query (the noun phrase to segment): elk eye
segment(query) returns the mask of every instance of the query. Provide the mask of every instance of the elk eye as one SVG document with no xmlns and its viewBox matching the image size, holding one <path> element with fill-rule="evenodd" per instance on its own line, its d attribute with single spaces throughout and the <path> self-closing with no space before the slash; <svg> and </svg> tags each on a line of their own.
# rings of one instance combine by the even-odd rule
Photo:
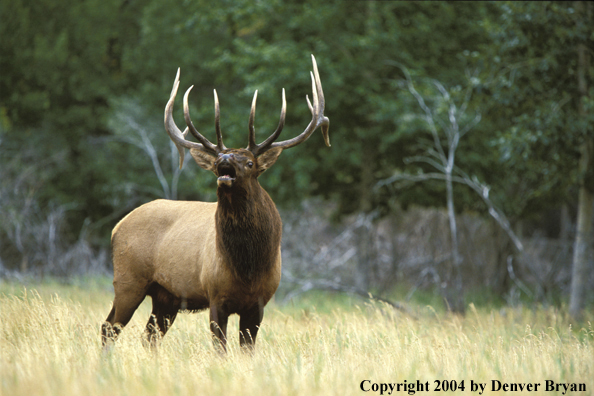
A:
<svg viewBox="0 0 594 396">
<path fill-rule="evenodd" d="M 253 162 L 252 161 L 248 161 L 247 166 L 248 164 L 248 167 L 252 168 L 253 166 Z"/>
</svg>

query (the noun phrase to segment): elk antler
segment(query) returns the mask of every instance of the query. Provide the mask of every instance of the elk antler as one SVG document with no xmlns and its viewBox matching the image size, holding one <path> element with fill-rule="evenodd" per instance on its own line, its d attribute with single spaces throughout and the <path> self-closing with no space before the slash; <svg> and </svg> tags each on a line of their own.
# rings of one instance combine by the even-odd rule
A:
<svg viewBox="0 0 594 396">
<path fill-rule="evenodd" d="M 183 103 L 184 111 L 184 117 L 187 125 L 190 131 L 202 144 L 210 152 L 216 155 L 227 148 L 223 144 L 222 134 L 220 127 L 220 110 L 218 98 L 216 90 L 214 90 L 215 116 L 215 127 L 217 138 L 217 144 L 216 146 L 209 141 L 202 135 L 197 130 L 192 123 L 189 112 L 188 98 L 189 94 L 193 87 L 191 86 L 184 95 Z"/>
<path fill-rule="evenodd" d="M 285 91 L 282 89 L 282 106 L 280 120 L 278 127 L 272 135 L 259 145 L 255 143 L 255 134 L 254 125 L 255 111 L 257 95 L 257 90 L 253 99 L 249 122 L 249 135 L 248 148 L 256 157 L 273 148 L 278 147 L 285 149 L 293 147 L 303 142 L 308 139 L 315 129 L 321 126 L 326 146 L 330 146 L 328 130 L 329 128 L 329 119 L 323 115 L 325 106 L 325 102 L 321 83 L 315 57 L 311 54 L 313 66 L 313 73 L 310 72 L 312 83 L 313 106 L 311 103 L 308 96 L 306 96 L 309 108 L 312 114 L 312 120 L 304 131 L 297 137 L 287 140 L 279 142 L 275 142 L 284 127 L 286 111 Z"/>
<path fill-rule="evenodd" d="M 282 91 L 282 107 L 278 126 L 274 133 L 258 146 L 255 141 L 255 133 L 254 124 L 257 94 L 256 90 L 252 104 L 249 121 L 249 136 L 247 149 L 251 151 L 256 157 L 273 148 L 279 147 L 285 149 L 293 147 L 308 139 L 320 125 L 326 146 L 330 146 L 328 130 L 329 126 L 329 119 L 324 116 L 325 101 L 316 61 L 312 54 L 313 74 L 311 71 L 313 106 L 307 95 L 306 97 L 309 108 L 312 114 L 312 120 L 304 131 L 297 137 L 279 142 L 275 142 L 284 127 L 286 112 L 286 100 L 284 87 Z M 226 148 L 223 143 L 220 125 L 220 108 L 217 93 L 214 89 L 215 115 L 215 127 L 217 138 L 217 146 L 212 143 L 197 131 L 192 122 L 189 113 L 188 97 L 193 85 L 185 92 L 183 100 L 184 116 L 187 126 L 184 132 L 180 131 L 172 117 L 173 106 L 179 86 L 180 69 L 178 69 L 169 100 L 165 108 L 165 128 L 171 139 L 175 144 L 180 154 L 180 169 L 184 159 L 184 148 L 200 150 L 216 156 Z M 195 143 L 185 139 L 188 129 L 200 143 Z"/>
<path fill-rule="evenodd" d="M 172 116 L 173 106 L 179 85 L 180 69 L 178 68 L 176 76 L 170 96 L 169 100 L 165 108 L 164 117 L 164 122 L 166 131 L 178 149 L 180 156 L 180 170 L 183 164 L 185 152 L 184 153 L 184 148 L 192 149 L 193 148 L 205 151 L 210 151 L 206 147 L 200 144 L 185 140 L 188 131 L 188 127 L 182 133 L 175 123 Z"/>
<path fill-rule="evenodd" d="M 282 92 L 282 105 L 279 123 L 276 130 L 272 135 L 259 145 L 255 141 L 255 134 L 254 123 L 256 104 L 258 90 L 256 90 L 254 96 L 251 109 L 249 121 L 249 140 L 247 149 L 251 151 L 256 157 L 269 149 L 270 144 L 276 140 L 280 134 L 285 124 L 286 108 L 286 100 L 285 91 L 283 87 Z"/>
<path fill-rule="evenodd" d="M 188 126 L 182 133 L 175 123 L 172 116 L 173 106 L 179 86 L 180 69 L 178 68 L 176 76 L 170 96 L 169 100 L 165 108 L 164 121 L 166 131 L 176 146 L 180 155 L 180 170 L 182 168 L 185 153 L 183 148 L 195 149 L 215 155 L 226 149 L 223 143 L 220 127 L 220 109 L 216 90 L 214 91 L 215 111 L 215 126 L 217 137 L 217 145 L 215 145 L 199 133 L 194 126 L 190 118 L 187 98 L 193 86 L 188 89 L 184 96 L 184 117 Z M 200 143 L 195 143 L 185 139 L 188 129 L 198 139 Z"/>
</svg>

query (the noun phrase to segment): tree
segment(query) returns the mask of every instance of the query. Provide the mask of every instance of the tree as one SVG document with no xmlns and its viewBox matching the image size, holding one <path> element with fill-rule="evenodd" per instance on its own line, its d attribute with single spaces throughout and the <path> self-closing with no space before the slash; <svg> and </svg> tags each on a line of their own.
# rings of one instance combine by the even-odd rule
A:
<svg viewBox="0 0 594 396">
<path fill-rule="evenodd" d="M 594 9 L 591 3 L 576 2 L 575 5 L 577 30 L 582 36 L 577 45 L 576 51 L 578 60 L 577 71 L 577 82 L 579 94 L 578 110 L 579 120 L 585 124 L 586 133 L 580 146 L 580 160 L 578 172 L 579 189 L 577 231 L 575 239 L 571 291 L 569 309 L 572 316 L 576 318 L 581 318 L 583 308 L 585 304 L 585 295 L 588 282 L 588 272 L 593 272 L 594 262 L 594 135 L 591 120 L 588 126 L 588 114 L 592 109 L 592 100 L 589 96 L 588 85 L 589 79 L 593 78 L 589 58 L 587 43 L 587 32 L 592 29 L 588 21 L 593 21 Z"/>
<path fill-rule="evenodd" d="M 274 129 L 280 105 L 280 91 L 283 86 L 287 91 L 288 113 L 284 136 L 294 136 L 303 129 L 309 113 L 303 98 L 310 88 L 299 75 L 307 75 L 309 69 L 306 61 L 311 53 L 316 55 L 328 100 L 328 113 L 339 129 L 340 136 L 330 153 L 312 146 L 305 157 L 301 152 L 283 154 L 284 159 L 263 181 L 280 202 L 294 202 L 294 198 L 314 194 L 337 200 L 341 203 L 341 212 L 370 211 L 378 203 L 372 187 L 380 177 L 389 175 L 394 167 L 403 165 L 399 158 L 407 146 L 401 143 L 409 131 L 395 130 L 395 121 L 403 112 L 401 99 L 392 97 L 390 87 L 395 69 L 383 62 L 388 59 L 404 62 L 419 75 L 430 71 L 435 78 L 455 86 L 462 79 L 443 65 L 459 65 L 458 53 L 476 48 L 483 38 L 472 16 L 482 12 L 482 6 L 468 3 L 445 3 L 351 2 L 347 3 L 282 1 L 262 2 L 237 1 L 208 4 L 199 1 L 172 6 L 173 2 L 153 2 L 145 8 L 141 23 L 143 27 L 139 43 L 132 51 L 126 67 L 139 76 L 139 96 L 150 102 L 150 111 L 162 112 L 162 99 L 171 82 L 158 76 L 172 76 L 181 65 L 181 86 L 196 85 L 189 100 L 199 128 L 212 128 L 212 88 L 217 88 L 221 102 L 223 131 L 233 145 L 245 145 L 246 125 L 251 97 L 255 89 L 259 90 L 257 130 L 269 131 Z"/>
<path fill-rule="evenodd" d="M 42 207 L 51 203 L 58 206 L 66 204 L 76 206 L 76 210 L 69 211 L 67 215 L 75 230 L 80 228 L 87 217 L 95 221 L 109 213 L 111 208 L 102 199 L 102 189 L 117 172 L 117 165 L 103 160 L 104 153 L 93 145 L 93 138 L 108 134 L 106 124 L 109 111 L 109 98 L 122 90 L 127 81 L 121 67 L 124 47 L 137 36 L 135 20 L 136 14 L 134 2 L 115 0 L 94 0 L 82 2 L 68 0 L 59 2 L 16 0 L 0 2 L 0 12 L 5 21 L 0 26 L 0 69 L 0 119 L 5 132 L 4 143 L 7 148 L 18 147 L 34 151 L 34 161 L 42 162 L 45 157 L 57 155 L 62 159 L 52 163 L 51 169 L 40 168 L 40 173 L 48 172 L 51 178 L 37 194 Z"/>
<path fill-rule="evenodd" d="M 464 313 L 464 288 L 462 282 L 461 266 L 463 261 L 459 251 L 458 242 L 458 235 L 454 205 L 454 182 L 460 183 L 469 187 L 476 192 L 488 207 L 488 212 L 508 235 L 518 252 L 523 253 L 523 245 L 511 228 L 507 218 L 493 203 L 489 197 L 490 188 L 479 181 L 476 176 L 471 177 L 464 171 L 454 164 L 457 150 L 462 138 L 480 122 L 481 114 L 477 112 L 473 117 L 469 117 L 467 110 L 470 104 L 476 78 L 470 75 L 468 85 L 464 90 L 459 106 L 452 94 L 438 81 L 432 80 L 431 84 L 437 89 L 438 93 L 429 99 L 422 96 L 417 90 L 409 72 L 404 66 L 395 63 L 402 71 L 405 77 L 405 86 L 419 104 L 423 114 L 421 117 L 431 133 L 431 144 L 426 145 L 424 154 L 404 159 L 406 163 L 414 163 L 428 165 L 433 172 L 424 173 L 421 167 L 418 173 L 413 174 L 398 172 L 389 178 L 379 182 L 378 186 L 388 185 L 397 181 L 419 181 L 436 180 L 445 181 L 447 209 L 449 221 L 451 242 L 451 259 L 452 265 L 446 277 L 444 296 L 451 310 Z M 453 95 L 459 94 L 458 90 L 454 90 Z"/>
<path fill-rule="evenodd" d="M 592 191 L 594 184 L 591 148 L 594 119 L 590 114 L 593 71 L 588 65 L 586 48 L 594 48 L 594 37 L 591 32 L 592 20 L 591 5 L 585 6 L 581 3 L 543 2 L 537 4 L 524 2 L 497 3 L 501 11 L 500 16 L 494 19 L 485 19 L 484 23 L 493 40 L 493 45 L 484 47 L 483 54 L 473 63 L 485 72 L 480 78 L 486 116 L 493 128 L 498 129 L 501 166 L 507 176 L 505 182 L 516 191 L 507 201 L 508 210 L 516 216 L 526 218 L 542 213 L 543 209 L 573 200 L 573 194 L 579 189 L 578 208 L 578 231 L 576 235 L 571 310 L 576 317 L 583 304 L 583 280 L 588 279 L 588 252 L 592 245 Z"/>
</svg>

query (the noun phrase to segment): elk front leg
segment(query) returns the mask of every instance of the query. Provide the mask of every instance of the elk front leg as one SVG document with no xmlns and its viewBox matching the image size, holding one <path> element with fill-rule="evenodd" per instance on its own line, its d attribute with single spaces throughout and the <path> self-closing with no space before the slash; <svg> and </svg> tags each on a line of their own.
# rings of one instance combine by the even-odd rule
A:
<svg viewBox="0 0 594 396">
<path fill-rule="evenodd" d="M 255 344 L 256 338 L 263 316 L 263 305 L 260 299 L 258 304 L 240 314 L 240 324 L 239 322 L 240 332 L 239 336 L 240 340 L 240 346 L 247 351 L 253 351 Z"/>
<path fill-rule="evenodd" d="M 226 353 L 226 332 L 228 320 L 228 315 L 222 308 L 215 305 L 211 303 L 210 310 L 210 325 L 211 331 L 213 335 L 213 341 L 214 347 L 222 353 Z"/>
</svg>

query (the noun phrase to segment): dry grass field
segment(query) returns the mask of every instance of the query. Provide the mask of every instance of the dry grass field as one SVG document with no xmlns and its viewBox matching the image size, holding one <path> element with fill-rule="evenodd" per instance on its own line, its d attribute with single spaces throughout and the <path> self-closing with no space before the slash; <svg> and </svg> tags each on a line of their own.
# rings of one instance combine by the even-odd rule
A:
<svg viewBox="0 0 594 396">
<path fill-rule="evenodd" d="M 26 285 L 0 281 L 0 395 L 71 395 L 320 395 L 441 394 L 436 385 L 459 388 L 453 394 L 480 394 L 479 382 L 485 385 L 484 394 L 555 394 L 594 395 L 594 315 L 589 311 L 583 324 L 573 324 L 564 311 L 557 308 L 529 308 L 477 309 L 470 305 L 465 318 L 436 311 L 431 306 L 411 306 L 413 317 L 383 305 L 331 295 L 306 296 L 293 304 L 278 306 L 273 302 L 268 305 L 254 356 L 243 354 L 238 345 L 237 316 L 231 316 L 229 326 L 230 348 L 226 357 L 218 356 L 211 344 L 206 313 L 180 315 L 156 352 L 145 349 L 140 340 L 150 309 L 150 298 L 141 306 L 111 352 L 104 353 L 100 346 L 100 326 L 109 311 L 113 295 L 107 280 L 99 280 L 67 286 L 49 282 Z M 417 381 L 425 386 L 419 391 Z M 581 383 L 587 391 L 578 390 Z M 546 389 L 554 382 L 554 390 Z M 493 391 L 493 383 L 501 388 Z M 567 392 L 562 384 L 570 384 Z"/>
</svg>

